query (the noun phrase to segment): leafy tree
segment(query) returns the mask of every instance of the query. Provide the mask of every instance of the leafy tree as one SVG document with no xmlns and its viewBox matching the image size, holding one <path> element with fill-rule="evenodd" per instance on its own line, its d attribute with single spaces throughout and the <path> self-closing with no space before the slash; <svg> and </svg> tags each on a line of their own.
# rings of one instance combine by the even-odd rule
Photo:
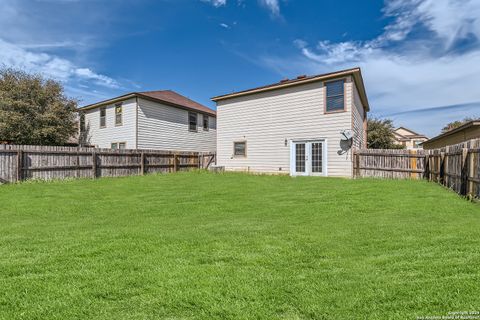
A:
<svg viewBox="0 0 480 320">
<path fill-rule="evenodd" d="M 459 120 L 448 123 L 447 125 L 443 127 L 441 132 L 444 133 L 459 127 L 468 122 L 475 120 L 475 118 L 469 117 L 465 117 L 464 119 L 459 121 Z"/>
<path fill-rule="evenodd" d="M 367 144 L 368 148 L 375 149 L 401 149 L 405 148 L 401 145 L 394 144 L 394 136 L 393 132 L 394 130 L 393 121 L 390 119 L 378 119 L 374 118 L 372 119 L 368 119 L 367 136 Z"/>
<path fill-rule="evenodd" d="M 48 145 L 61 145 L 66 143 L 68 139 L 77 133 L 77 101 L 66 97 L 62 86 L 59 82 L 45 78 L 37 74 L 29 74 L 24 71 L 1 67 L 0 72 L 0 141 L 10 141 L 17 144 Z"/>
</svg>

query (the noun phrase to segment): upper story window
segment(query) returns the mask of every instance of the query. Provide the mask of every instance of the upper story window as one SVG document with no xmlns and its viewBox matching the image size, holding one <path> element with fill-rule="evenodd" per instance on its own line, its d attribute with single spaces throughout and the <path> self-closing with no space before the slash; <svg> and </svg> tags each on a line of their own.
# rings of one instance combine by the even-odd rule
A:
<svg viewBox="0 0 480 320">
<path fill-rule="evenodd" d="M 105 128 L 106 126 L 106 109 L 107 108 L 103 107 L 101 108 L 100 109 L 100 128 Z"/>
<path fill-rule="evenodd" d="M 325 83 L 326 89 L 326 112 L 344 111 L 344 79 L 338 80 Z"/>
<path fill-rule="evenodd" d="M 192 131 L 197 131 L 197 113 L 191 112 L 188 113 L 189 125 L 189 130 Z"/>
<path fill-rule="evenodd" d="M 209 116 L 207 115 L 203 115 L 203 129 L 204 131 L 208 131 L 209 129 Z"/>
<path fill-rule="evenodd" d="M 118 126 L 122 125 L 123 123 L 123 110 L 121 102 L 120 104 L 115 104 L 115 125 Z"/>
</svg>

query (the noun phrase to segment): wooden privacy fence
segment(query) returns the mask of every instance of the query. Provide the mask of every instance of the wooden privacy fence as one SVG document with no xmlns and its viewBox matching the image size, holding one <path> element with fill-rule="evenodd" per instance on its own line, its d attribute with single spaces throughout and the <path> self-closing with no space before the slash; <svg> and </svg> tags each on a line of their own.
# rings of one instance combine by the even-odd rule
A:
<svg viewBox="0 0 480 320">
<path fill-rule="evenodd" d="M 449 188 L 462 195 L 476 197 L 480 198 L 480 139 L 475 139 L 459 144 L 445 147 L 440 149 L 426 150 L 404 150 L 376 149 L 358 150 L 354 152 L 354 173 L 355 177 L 375 177 L 401 179 L 403 178 L 420 179 L 425 179 L 439 183 Z"/>
<path fill-rule="evenodd" d="M 356 151 L 354 152 L 354 175 L 357 177 L 374 177 L 400 179 L 405 178 L 411 178 L 418 179 L 423 177 L 425 170 L 425 153 L 421 150 L 407 150 L 385 149 L 366 149 Z"/>
<path fill-rule="evenodd" d="M 189 170 L 193 168 L 206 169 L 215 162 L 215 153 L 177 152 L 153 150 L 120 150 L 88 148 L 41 146 L 0 145 L 0 183 L 16 182 L 31 179 L 38 179 L 91 178 L 136 175 L 158 172 L 164 173 Z"/>
</svg>

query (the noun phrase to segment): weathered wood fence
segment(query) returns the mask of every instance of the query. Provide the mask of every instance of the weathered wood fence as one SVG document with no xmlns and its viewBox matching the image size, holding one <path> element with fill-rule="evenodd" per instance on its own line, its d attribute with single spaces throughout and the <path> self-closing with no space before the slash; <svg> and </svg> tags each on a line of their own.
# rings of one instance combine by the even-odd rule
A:
<svg viewBox="0 0 480 320">
<path fill-rule="evenodd" d="M 0 183 L 6 183 L 32 179 L 39 179 L 43 180 L 71 178 L 91 178 L 136 175 L 158 172 L 164 173 L 188 170 L 194 168 L 202 168 L 207 169 L 210 165 L 215 163 L 215 153 L 178 152 L 151 150 L 115 150 L 109 149 L 87 148 L 44 146 L 0 145 Z"/>
<path fill-rule="evenodd" d="M 480 197 L 480 139 L 475 139 L 459 144 L 445 147 L 440 149 L 426 150 L 398 150 L 382 149 L 378 150 L 372 149 L 360 150 L 354 151 L 354 173 L 355 177 L 375 177 L 399 179 L 405 178 L 414 179 L 425 179 L 439 183 L 449 188 L 462 195 L 476 197 Z"/>
</svg>

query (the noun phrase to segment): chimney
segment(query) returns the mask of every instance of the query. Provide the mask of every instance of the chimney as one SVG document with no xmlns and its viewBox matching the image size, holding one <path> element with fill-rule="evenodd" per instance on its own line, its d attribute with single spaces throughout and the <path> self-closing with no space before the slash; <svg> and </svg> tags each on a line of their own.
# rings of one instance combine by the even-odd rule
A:
<svg viewBox="0 0 480 320">
<path fill-rule="evenodd" d="M 284 83 L 290 80 L 287 78 L 285 78 L 281 80 L 280 83 Z"/>
<path fill-rule="evenodd" d="M 297 79 L 303 79 L 307 77 L 306 75 L 301 75 L 297 76 Z"/>
</svg>

